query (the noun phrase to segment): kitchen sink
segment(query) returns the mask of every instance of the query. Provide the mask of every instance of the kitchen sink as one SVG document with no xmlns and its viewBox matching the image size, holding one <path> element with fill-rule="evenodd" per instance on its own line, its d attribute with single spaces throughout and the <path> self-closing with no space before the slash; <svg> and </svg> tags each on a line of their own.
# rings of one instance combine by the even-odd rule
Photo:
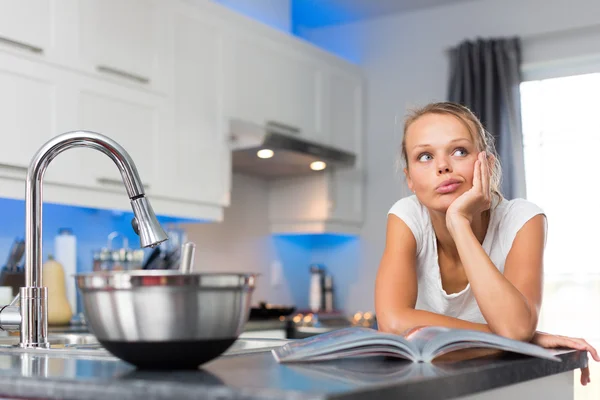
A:
<svg viewBox="0 0 600 400">
<path fill-rule="evenodd" d="M 18 346 L 19 342 L 19 336 L 6 336 L 0 337 L 0 353 L 5 352 L 45 354 L 72 356 L 112 358 L 117 359 L 103 348 L 94 335 L 90 333 L 50 333 L 47 340 L 50 344 L 50 349 L 42 349 L 38 348 L 32 349 L 22 348 Z M 239 355 L 267 351 L 281 346 L 290 341 L 286 339 L 270 339 L 249 338 L 245 339 L 238 339 L 222 356 L 228 356 Z"/>
</svg>

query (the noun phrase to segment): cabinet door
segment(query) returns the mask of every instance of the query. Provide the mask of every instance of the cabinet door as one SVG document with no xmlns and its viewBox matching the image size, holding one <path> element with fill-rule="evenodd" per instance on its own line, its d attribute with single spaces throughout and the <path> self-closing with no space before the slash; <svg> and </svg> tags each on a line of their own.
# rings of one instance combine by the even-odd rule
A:
<svg viewBox="0 0 600 400">
<path fill-rule="evenodd" d="M 63 107 L 64 112 L 60 114 L 59 126 L 69 126 L 68 130 L 87 130 L 103 134 L 118 142 L 129 154 L 134 161 L 143 184 L 149 193 L 155 193 L 158 188 L 155 184 L 155 168 L 160 168 L 167 161 L 161 157 L 159 138 L 161 125 L 163 121 L 164 99 L 154 95 L 84 76 L 73 76 L 69 83 L 68 104 Z M 104 190 L 121 192 L 125 191 L 119 170 L 111 159 L 100 152 L 84 148 L 74 148 L 57 157 L 56 163 L 60 165 L 71 165 L 71 170 L 64 179 L 70 183 L 79 186 L 98 188 Z M 66 114 L 69 110 L 73 115 Z"/>
<path fill-rule="evenodd" d="M 311 58 L 292 48 L 287 48 L 282 34 L 280 43 L 248 31 L 243 33 L 238 32 L 239 36 L 236 41 L 233 83 L 235 85 L 234 108 L 235 117 L 261 124 L 272 121 L 288 125 L 301 130 L 304 137 L 322 142 L 321 110 L 322 104 L 322 75 L 318 66 Z"/>
<path fill-rule="evenodd" d="M 341 70 L 331 70 L 328 79 L 327 86 L 329 90 L 327 114 L 328 126 L 327 132 L 331 145 L 353 152 L 360 154 L 362 153 L 363 122 L 362 113 L 362 87 L 360 77 Z"/>
<path fill-rule="evenodd" d="M 5 167 L 15 170 L 21 170 L 21 176 L 25 176 L 26 169 L 38 148 L 54 135 L 54 115 L 56 107 L 57 95 L 56 81 L 51 69 L 43 64 L 39 64 L 4 53 L 0 53 L 0 107 L 0 135 L 2 142 L 0 149 L 0 162 Z"/>
<path fill-rule="evenodd" d="M 329 210 L 328 220 L 338 221 L 358 226 L 362 225 L 363 217 L 363 197 L 364 179 L 362 171 L 355 169 L 346 168 L 327 172 L 327 194 Z"/>
<path fill-rule="evenodd" d="M 157 65 L 157 42 L 156 33 L 160 25 L 157 15 L 158 8 L 154 0 L 83 0 L 78 3 L 79 8 L 80 52 L 81 57 L 86 64 L 100 73 L 114 78 L 121 81 L 128 81 L 146 85 L 151 84 Z"/>
<path fill-rule="evenodd" d="M 0 46 L 19 48 L 26 51 L 40 52 L 49 49 L 53 35 L 53 25 L 51 12 L 54 2 L 51 0 L 2 0 L 0 3 Z"/>
<path fill-rule="evenodd" d="M 223 117 L 223 104 L 225 73 L 224 61 L 226 40 L 222 28 L 217 21 L 202 15 L 193 7 L 181 5 L 173 15 L 174 48 L 173 69 L 173 133 L 171 154 L 173 174 L 177 179 L 168 181 L 172 186 L 171 191 L 179 198 L 191 201 L 218 204 L 227 203 L 231 170 L 230 153 L 226 145 L 225 134 L 226 121 Z"/>
</svg>

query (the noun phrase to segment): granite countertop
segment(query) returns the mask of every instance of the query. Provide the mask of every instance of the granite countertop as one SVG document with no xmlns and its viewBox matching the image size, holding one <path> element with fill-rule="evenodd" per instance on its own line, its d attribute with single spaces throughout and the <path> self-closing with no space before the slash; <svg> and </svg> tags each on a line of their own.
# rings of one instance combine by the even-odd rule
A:
<svg viewBox="0 0 600 400">
<path fill-rule="evenodd" d="M 422 398 L 433 399 L 452 398 L 572 370 L 587 364 L 587 353 L 570 350 L 554 352 L 562 359 L 561 363 L 529 357 L 507 354 L 500 357 L 465 361 L 430 364 L 387 359 L 379 357 L 304 364 L 278 364 L 269 351 L 223 356 L 208 363 L 196 371 L 142 371 L 112 357 L 75 357 L 29 351 L 25 353 L 0 351 L 0 398 L 15 397 L 65 399 L 104 399 L 108 398 L 153 400 L 158 399 L 301 399 L 371 399 Z"/>
</svg>

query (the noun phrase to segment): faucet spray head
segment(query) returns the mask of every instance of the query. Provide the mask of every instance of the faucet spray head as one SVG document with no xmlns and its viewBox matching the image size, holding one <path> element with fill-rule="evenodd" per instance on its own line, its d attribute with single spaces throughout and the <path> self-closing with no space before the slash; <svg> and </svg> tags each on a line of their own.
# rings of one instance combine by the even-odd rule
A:
<svg viewBox="0 0 600 400">
<path fill-rule="evenodd" d="M 135 216 L 132 221 L 133 230 L 140 236 L 141 246 L 144 247 L 154 247 L 168 239 L 167 235 L 161 227 L 149 202 L 146 198 L 142 196 L 131 200 L 132 208 Z"/>
</svg>

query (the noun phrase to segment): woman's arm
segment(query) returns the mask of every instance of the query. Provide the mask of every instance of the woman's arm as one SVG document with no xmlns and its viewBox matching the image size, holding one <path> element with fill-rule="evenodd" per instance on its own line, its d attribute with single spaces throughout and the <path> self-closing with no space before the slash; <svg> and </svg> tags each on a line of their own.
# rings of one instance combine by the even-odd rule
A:
<svg viewBox="0 0 600 400">
<path fill-rule="evenodd" d="M 412 232 L 402 220 L 394 215 L 389 215 L 388 220 L 385 249 L 380 264 L 376 280 L 375 297 L 375 306 L 379 329 L 383 331 L 400 334 L 414 327 L 427 325 L 444 326 L 453 328 L 479 330 L 486 332 L 492 332 L 487 325 L 474 323 L 430 312 L 414 309 L 417 297 L 416 252 L 416 242 Z"/>
<path fill-rule="evenodd" d="M 506 260 L 503 275 L 494 265 L 473 233 L 470 224 L 466 219 L 453 222 L 451 232 L 472 290 L 480 309 L 490 328 L 494 333 L 517 340 L 529 341 L 535 335 L 542 295 L 542 277 L 543 253 L 545 237 L 545 216 L 537 215 L 528 221 L 517 234 Z"/>
<path fill-rule="evenodd" d="M 514 239 L 505 263 L 504 275 L 496 268 L 481 246 L 470 226 L 474 215 L 480 214 L 491 207 L 491 194 L 489 180 L 490 174 L 489 163 L 494 159 L 481 152 L 474 166 L 473 187 L 453 201 L 446 213 L 446 225 L 455 243 L 469 282 L 480 309 L 489 326 L 494 333 L 514 339 L 528 341 L 532 339 L 537 325 L 539 309 L 541 304 L 543 254 L 545 238 L 545 218 L 542 214 L 535 216 L 522 227 Z"/>
</svg>

